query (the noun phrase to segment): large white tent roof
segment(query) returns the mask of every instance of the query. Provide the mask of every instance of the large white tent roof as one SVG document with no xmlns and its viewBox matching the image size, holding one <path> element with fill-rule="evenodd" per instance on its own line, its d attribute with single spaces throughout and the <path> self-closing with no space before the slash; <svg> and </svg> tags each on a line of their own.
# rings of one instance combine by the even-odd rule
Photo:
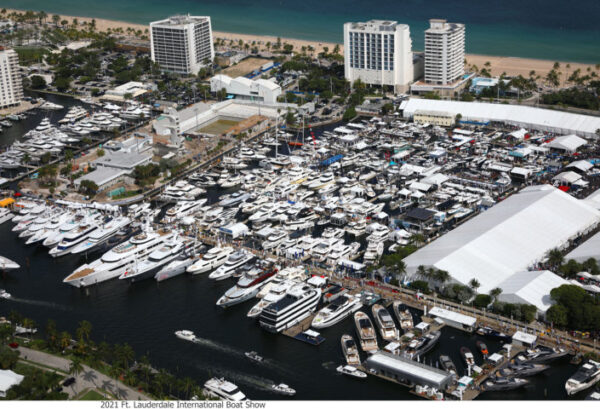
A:
<svg viewBox="0 0 600 409">
<path fill-rule="evenodd" d="M 565 256 L 566 260 L 572 259 L 580 263 L 584 262 L 590 258 L 593 258 L 600 262 L 600 233 L 597 233 L 577 247 Z"/>
<path fill-rule="evenodd" d="M 600 212 L 581 201 L 549 185 L 541 185 L 526 188 L 458 227 L 404 259 L 409 274 L 414 274 L 419 266 L 432 267 L 448 271 L 452 279 L 465 285 L 474 278 L 480 282 L 479 291 L 485 294 L 515 273 L 527 270 L 536 263 L 542 261 L 549 250 L 565 245 L 571 238 L 590 229 L 600 221 Z"/>
<path fill-rule="evenodd" d="M 411 98 L 402 102 L 400 107 L 405 118 L 412 118 L 416 110 L 433 110 L 447 112 L 453 115 L 461 114 L 463 120 L 501 122 L 521 127 L 560 134 L 574 134 L 586 137 L 594 137 L 596 130 L 600 128 L 600 117 L 565 112 L 519 105 L 437 100 Z"/>
<path fill-rule="evenodd" d="M 544 270 L 526 271 L 515 273 L 504 281 L 498 285 L 503 291 L 499 297 L 499 301 L 514 303 L 526 303 L 536 306 L 540 311 L 545 312 L 552 304 L 550 296 L 550 291 L 555 288 L 568 283 L 567 281 L 550 271 Z"/>
</svg>

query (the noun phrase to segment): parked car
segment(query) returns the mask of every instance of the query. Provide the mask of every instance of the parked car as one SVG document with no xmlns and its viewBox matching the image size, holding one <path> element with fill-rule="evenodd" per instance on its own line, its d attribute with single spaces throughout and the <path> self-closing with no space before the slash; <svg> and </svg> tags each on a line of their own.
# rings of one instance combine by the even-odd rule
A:
<svg viewBox="0 0 600 409">
<path fill-rule="evenodd" d="M 74 377 L 69 377 L 61 384 L 66 387 L 67 387 L 75 383 L 76 381 Z"/>
</svg>

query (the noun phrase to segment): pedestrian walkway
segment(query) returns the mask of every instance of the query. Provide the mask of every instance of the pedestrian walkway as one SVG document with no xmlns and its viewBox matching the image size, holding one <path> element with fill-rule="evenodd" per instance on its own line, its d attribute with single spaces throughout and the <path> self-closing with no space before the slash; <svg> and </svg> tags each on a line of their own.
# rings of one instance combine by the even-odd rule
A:
<svg viewBox="0 0 600 409">
<path fill-rule="evenodd" d="M 68 393 L 70 399 L 89 389 L 97 389 L 106 391 L 119 399 L 126 400 L 151 400 L 151 398 L 125 385 L 120 381 L 113 379 L 102 373 L 83 364 L 83 370 L 75 376 L 76 382 L 70 386 L 63 388 L 64 392 Z M 70 372 L 71 360 L 28 348 L 19 346 L 20 357 L 27 361 L 54 368 L 67 374 Z"/>
</svg>

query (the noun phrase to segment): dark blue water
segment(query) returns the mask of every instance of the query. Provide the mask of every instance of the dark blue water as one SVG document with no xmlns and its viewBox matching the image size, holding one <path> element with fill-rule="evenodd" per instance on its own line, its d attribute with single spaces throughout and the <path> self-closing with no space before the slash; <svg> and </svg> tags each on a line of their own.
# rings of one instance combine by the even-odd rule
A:
<svg viewBox="0 0 600 409">
<path fill-rule="evenodd" d="M 467 53 L 523 57 L 577 62 L 600 63 L 600 2 L 596 0 L 569 2 L 557 0 L 501 0 L 482 1 L 474 0 L 407 0 L 399 1 L 377 0 L 306 0 L 301 2 L 292 0 L 106 0 L 101 2 L 88 0 L 1 0 L 0 6 L 22 9 L 43 10 L 53 13 L 111 19 L 145 24 L 175 13 L 187 13 L 211 16 L 214 30 L 242 33 L 270 35 L 318 41 L 343 42 L 342 26 L 344 22 L 372 19 L 392 19 L 410 25 L 414 50 L 423 49 L 423 32 L 430 18 L 444 18 L 467 25 Z"/>
</svg>

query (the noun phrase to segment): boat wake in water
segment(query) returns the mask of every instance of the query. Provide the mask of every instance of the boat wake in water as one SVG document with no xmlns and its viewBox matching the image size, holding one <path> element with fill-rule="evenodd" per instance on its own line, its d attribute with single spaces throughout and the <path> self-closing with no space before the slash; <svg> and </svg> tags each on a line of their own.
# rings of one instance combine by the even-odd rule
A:
<svg viewBox="0 0 600 409">
<path fill-rule="evenodd" d="M 219 342 L 196 336 L 193 342 L 200 345 L 222 352 L 229 355 L 237 356 L 246 358 L 245 353 L 242 351 L 235 348 Z M 253 362 L 257 365 L 259 365 L 273 369 L 285 374 L 289 375 L 293 375 L 294 373 L 283 365 L 276 361 L 275 360 L 266 358 L 261 362 Z"/>
<path fill-rule="evenodd" d="M 327 369 L 328 370 L 335 370 L 339 365 L 332 361 L 326 361 L 328 362 L 324 362 L 321 364 L 323 368 Z"/>
<path fill-rule="evenodd" d="M 193 342 L 209 348 L 223 352 L 230 355 L 245 356 L 243 352 L 227 345 L 214 341 L 196 336 Z"/>
<path fill-rule="evenodd" d="M 56 309 L 64 311 L 68 311 L 72 309 L 68 307 L 60 304 L 44 301 L 37 300 L 23 299 L 15 297 L 12 297 L 7 300 L 25 304 L 34 305 Z"/>
</svg>

